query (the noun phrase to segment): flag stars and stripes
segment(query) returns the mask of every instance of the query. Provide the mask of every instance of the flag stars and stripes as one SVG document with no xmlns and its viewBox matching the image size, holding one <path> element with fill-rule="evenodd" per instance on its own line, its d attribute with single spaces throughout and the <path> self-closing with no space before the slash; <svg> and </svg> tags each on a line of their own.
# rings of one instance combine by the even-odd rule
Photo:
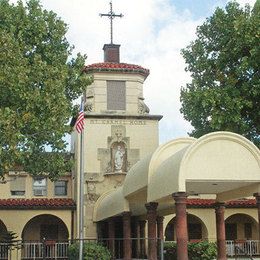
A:
<svg viewBox="0 0 260 260">
<path fill-rule="evenodd" d="M 81 133 L 84 128 L 84 110 L 83 103 L 81 103 L 80 111 L 79 112 L 75 125 L 76 129 L 78 133 Z"/>
</svg>

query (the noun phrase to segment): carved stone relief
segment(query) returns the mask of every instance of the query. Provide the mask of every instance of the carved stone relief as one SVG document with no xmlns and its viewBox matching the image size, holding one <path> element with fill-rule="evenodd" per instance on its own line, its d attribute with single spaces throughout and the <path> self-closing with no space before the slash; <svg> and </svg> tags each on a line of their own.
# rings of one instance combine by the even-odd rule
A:
<svg viewBox="0 0 260 260">
<path fill-rule="evenodd" d="M 138 113 L 141 114 L 149 114 L 150 110 L 146 104 L 145 105 L 144 99 L 141 93 L 140 93 L 138 97 Z"/>
<path fill-rule="evenodd" d="M 85 112 L 92 112 L 94 108 L 94 91 L 92 89 L 88 89 L 90 90 L 87 90 L 86 95 L 85 102 L 84 106 Z"/>
<path fill-rule="evenodd" d="M 139 149 L 130 149 L 130 138 L 126 136 L 126 127 L 123 125 L 111 125 L 111 135 L 107 139 L 107 148 L 98 148 L 98 160 L 100 160 L 100 169 L 103 174 L 111 174 L 118 173 L 116 174 L 125 173 L 129 170 L 131 166 L 139 160 Z"/>
</svg>

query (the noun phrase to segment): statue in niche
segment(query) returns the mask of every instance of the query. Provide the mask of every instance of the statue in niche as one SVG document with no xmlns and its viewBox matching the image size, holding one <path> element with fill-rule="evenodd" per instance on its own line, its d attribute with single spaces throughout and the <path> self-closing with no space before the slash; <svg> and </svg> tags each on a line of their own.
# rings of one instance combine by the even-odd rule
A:
<svg viewBox="0 0 260 260">
<path fill-rule="evenodd" d="M 126 151 L 125 144 L 122 142 L 114 142 L 112 146 L 112 160 L 113 170 L 115 173 L 119 173 L 126 172 Z"/>
</svg>

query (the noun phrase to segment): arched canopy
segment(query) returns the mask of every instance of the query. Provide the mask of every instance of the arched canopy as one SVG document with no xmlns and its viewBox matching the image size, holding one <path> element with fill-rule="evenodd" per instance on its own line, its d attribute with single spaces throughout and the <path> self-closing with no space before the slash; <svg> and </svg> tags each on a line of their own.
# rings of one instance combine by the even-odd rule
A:
<svg viewBox="0 0 260 260">
<path fill-rule="evenodd" d="M 175 140 L 170 141 L 160 146 L 151 154 L 135 164 L 130 170 L 126 177 L 123 187 L 123 192 L 125 197 L 135 196 L 136 193 L 147 189 L 148 184 L 150 180 L 150 176 L 154 173 L 161 164 L 174 154 L 181 150 L 185 147 L 187 147 L 193 143 L 197 139 L 191 138 L 180 138 Z"/>
<path fill-rule="evenodd" d="M 122 190 L 122 187 L 119 187 L 118 189 L 110 191 L 105 194 L 99 198 L 95 205 L 93 216 L 93 220 L 94 222 L 98 221 L 114 216 L 130 211 L 129 209 L 129 205 L 128 201 L 124 198 Z"/>
<path fill-rule="evenodd" d="M 228 132 L 214 132 L 206 135 L 198 139 L 189 147 L 184 148 L 169 158 L 160 165 L 155 173 L 150 176 L 150 180 L 148 188 L 148 202 L 153 201 L 159 201 L 171 195 L 175 192 L 183 192 L 199 194 L 217 194 L 217 198 L 222 201 L 233 199 L 235 195 L 234 191 L 241 190 L 245 196 L 252 196 L 254 190 L 258 191 L 260 180 L 260 151 L 249 141 L 240 135 Z M 250 188 L 250 194 L 245 194 L 249 186 Z"/>
<path fill-rule="evenodd" d="M 94 215 L 94 220 L 98 221 L 113 216 L 117 215 L 125 211 L 131 211 L 132 215 L 140 215 L 146 212 L 144 204 L 148 202 L 159 202 L 158 210 L 166 213 L 168 210 L 173 208 L 172 194 L 176 192 L 186 192 L 189 194 L 216 194 L 219 201 L 224 201 L 243 197 L 250 196 L 255 192 L 260 192 L 260 152 L 258 148 L 248 140 L 240 135 L 229 132 L 216 132 L 205 135 L 198 139 L 190 138 L 182 138 L 171 141 L 158 147 L 153 154 L 146 157 L 131 168 L 127 175 L 123 186 L 112 192 L 101 197 L 96 203 Z"/>
</svg>

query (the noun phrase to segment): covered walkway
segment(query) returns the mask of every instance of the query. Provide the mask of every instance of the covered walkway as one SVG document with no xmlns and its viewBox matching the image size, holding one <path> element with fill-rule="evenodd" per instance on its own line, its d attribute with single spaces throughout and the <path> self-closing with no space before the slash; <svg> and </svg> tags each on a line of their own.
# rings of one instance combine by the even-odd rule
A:
<svg viewBox="0 0 260 260">
<path fill-rule="evenodd" d="M 225 223 L 224 218 L 226 201 L 255 196 L 258 207 L 258 218 L 260 218 L 260 150 L 244 137 L 230 132 L 216 132 L 203 136 L 198 139 L 188 138 L 177 139 L 160 146 L 150 155 L 133 166 L 127 175 L 123 186 L 104 195 L 96 202 L 93 219 L 97 222 L 108 220 L 108 238 L 115 239 L 115 217 L 122 217 L 124 259 L 131 259 L 132 255 L 131 236 L 133 229 L 131 222 L 131 217 L 137 220 L 135 230 L 137 237 L 145 237 L 145 223 L 147 219 L 148 233 L 148 259 L 157 259 L 157 238 L 163 239 L 163 217 L 170 214 L 176 214 L 176 235 L 178 260 L 188 260 L 187 246 L 188 242 L 186 201 L 189 196 L 205 194 L 215 196 L 216 201 L 214 205 L 216 222 L 216 234 L 218 250 L 218 259 L 226 260 L 226 252 Z M 139 244 L 137 250 L 146 246 Z M 110 247 L 113 252 L 113 242 Z"/>
</svg>

